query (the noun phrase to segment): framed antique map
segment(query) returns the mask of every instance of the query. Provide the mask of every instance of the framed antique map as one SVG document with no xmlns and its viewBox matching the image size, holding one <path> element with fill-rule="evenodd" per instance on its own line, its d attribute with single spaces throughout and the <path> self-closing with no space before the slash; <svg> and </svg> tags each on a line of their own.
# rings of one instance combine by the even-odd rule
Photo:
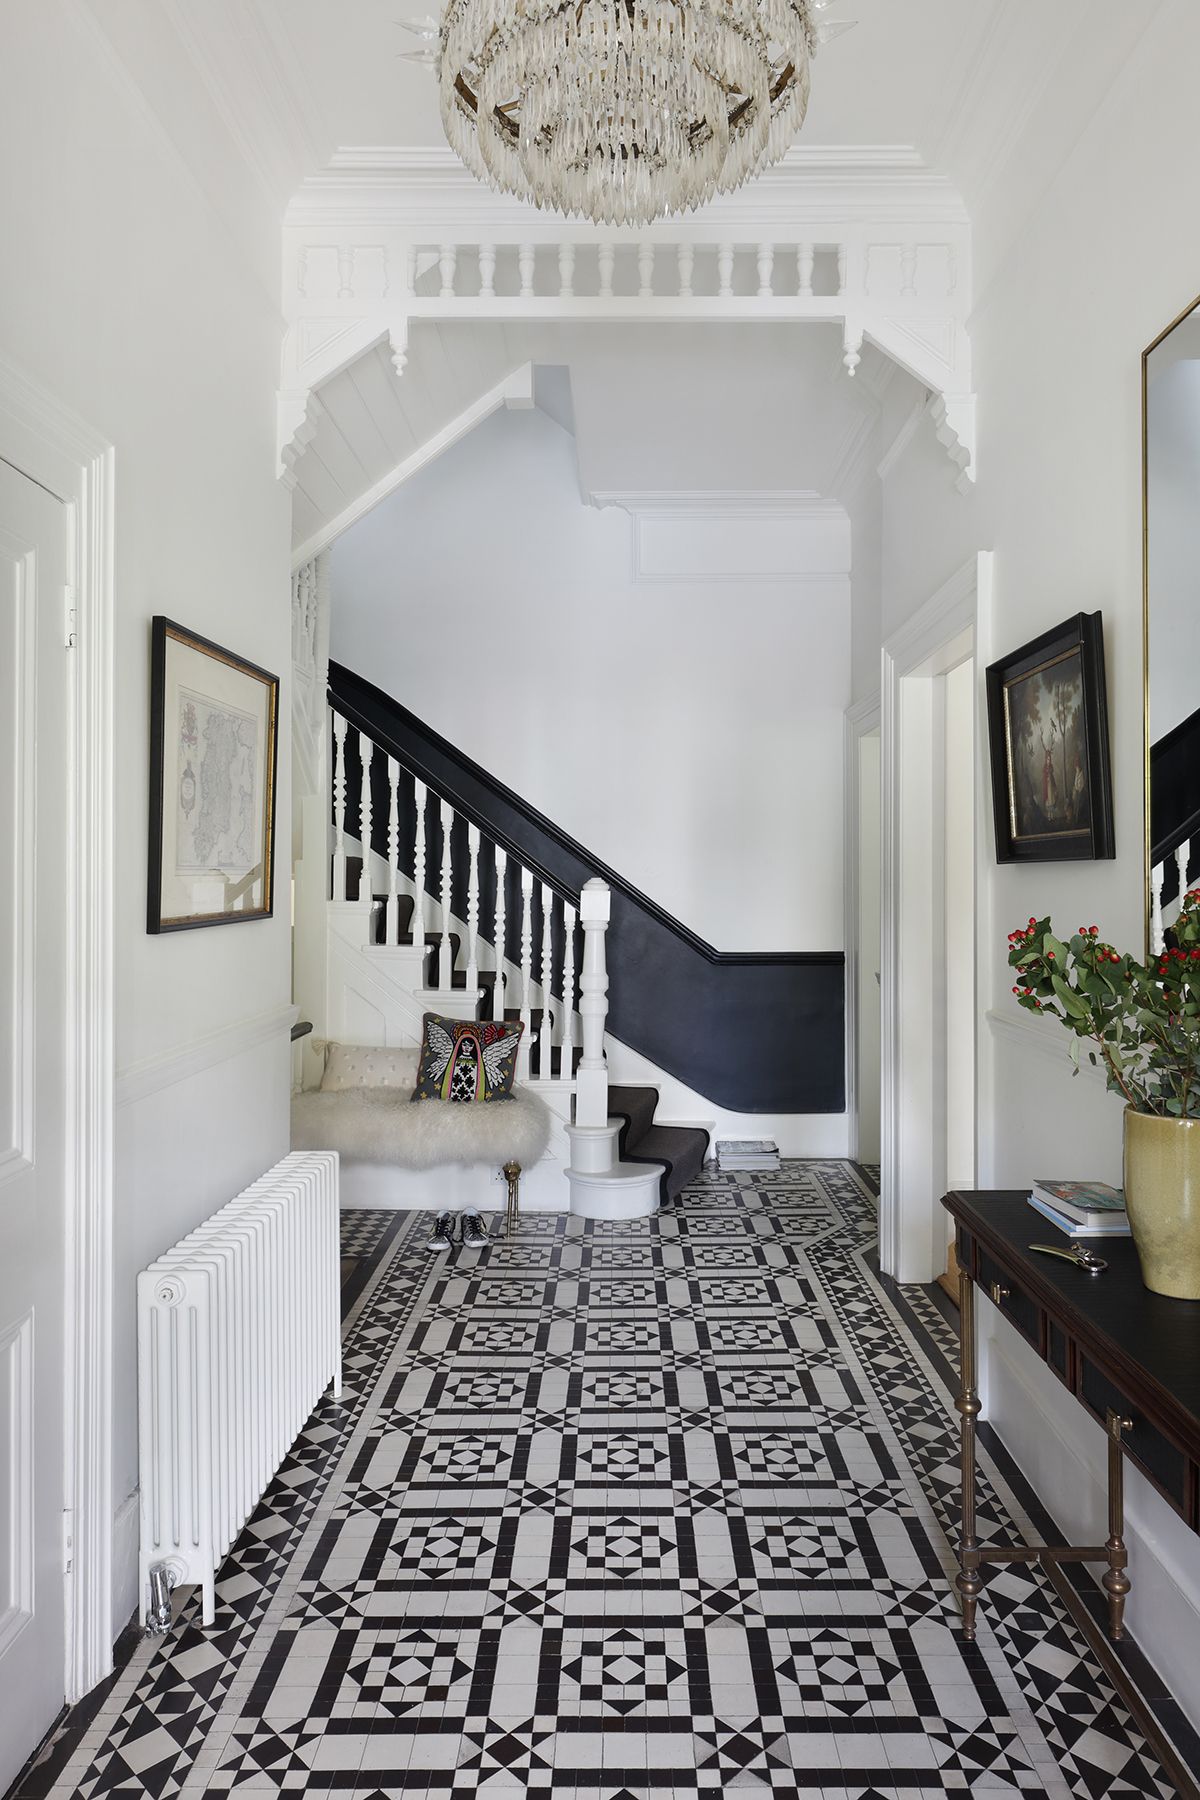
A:
<svg viewBox="0 0 1200 1800">
<path fill-rule="evenodd" d="M 279 678 L 159 615 L 152 624 L 151 751 L 148 930 L 154 933 L 270 917 L 273 909 L 273 863 Z"/>
</svg>

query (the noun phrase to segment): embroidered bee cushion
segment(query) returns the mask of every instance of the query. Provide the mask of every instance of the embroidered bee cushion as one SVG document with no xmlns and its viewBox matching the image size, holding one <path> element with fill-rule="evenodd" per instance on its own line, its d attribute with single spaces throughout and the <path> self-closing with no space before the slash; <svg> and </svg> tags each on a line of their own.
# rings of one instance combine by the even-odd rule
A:
<svg viewBox="0 0 1200 1800">
<path fill-rule="evenodd" d="M 423 1022 L 423 1038 L 413 1100 L 436 1099 L 454 1102 L 495 1101 L 511 1097 L 518 1047 L 524 1023 L 474 1022 L 426 1013 Z"/>
</svg>

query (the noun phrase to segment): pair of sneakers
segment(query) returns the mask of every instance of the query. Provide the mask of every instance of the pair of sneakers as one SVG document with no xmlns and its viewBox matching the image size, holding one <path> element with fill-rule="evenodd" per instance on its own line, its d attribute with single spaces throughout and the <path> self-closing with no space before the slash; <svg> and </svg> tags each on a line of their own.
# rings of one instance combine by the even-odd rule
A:
<svg viewBox="0 0 1200 1800">
<path fill-rule="evenodd" d="M 432 1251 L 448 1250 L 454 1248 L 456 1227 L 459 1231 L 459 1241 L 464 1248 L 477 1249 L 485 1247 L 490 1241 L 486 1226 L 478 1211 L 468 1210 L 458 1215 L 445 1209 L 437 1215 L 432 1234 L 427 1241 L 427 1248 Z"/>
</svg>

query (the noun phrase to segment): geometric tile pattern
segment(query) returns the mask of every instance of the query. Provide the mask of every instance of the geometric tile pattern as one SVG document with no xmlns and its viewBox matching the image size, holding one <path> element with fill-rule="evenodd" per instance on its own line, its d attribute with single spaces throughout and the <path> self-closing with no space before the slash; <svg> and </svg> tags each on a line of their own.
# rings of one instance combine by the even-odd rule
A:
<svg viewBox="0 0 1200 1800">
<path fill-rule="evenodd" d="M 141 1646 L 55 1792 L 80 1796 L 347 1793 L 370 1799 L 569 1793 L 577 1800 L 658 1800 L 723 1791 L 847 1800 L 915 1800 L 951 1794 L 1169 1798 L 1172 1791 L 1037 1569 L 1007 1569 L 990 1579 L 976 1644 L 961 1642 L 952 1594 L 956 1417 L 915 1342 L 869 1271 L 875 1202 L 851 1164 L 786 1162 L 776 1174 L 705 1173 L 656 1219 L 611 1225 L 535 1215 L 511 1239 L 432 1262 L 423 1249 L 429 1216 L 411 1218 L 387 1243 L 348 1324 L 343 1402 L 325 1399 L 221 1573 L 216 1627 L 203 1631 L 193 1602 L 167 1642 Z M 981 1538 L 1023 1529 L 1004 1509 L 983 1458 L 978 1499 Z M 354 1256 L 371 1226 L 347 1219 Z"/>
</svg>

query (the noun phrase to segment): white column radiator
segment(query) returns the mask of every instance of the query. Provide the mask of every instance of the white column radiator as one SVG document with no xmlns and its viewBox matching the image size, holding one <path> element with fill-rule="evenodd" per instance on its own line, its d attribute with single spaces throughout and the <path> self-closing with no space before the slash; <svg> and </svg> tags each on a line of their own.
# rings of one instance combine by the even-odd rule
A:
<svg viewBox="0 0 1200 1800">
<path fill-rule="evenodd" d="M 152 1566 L 165 1567 L 169 1585 L 201 1585 L 205 1626 L 214 1623 L 216 1572 L 328 1384 L 341 1392 L 340 1269 L 337 1154 L 290 1154 L 151 1265 L 138 1279 L 140 1490 L 140 1572 L 143 1594 L 150 1596 Z"/>
</svg>

